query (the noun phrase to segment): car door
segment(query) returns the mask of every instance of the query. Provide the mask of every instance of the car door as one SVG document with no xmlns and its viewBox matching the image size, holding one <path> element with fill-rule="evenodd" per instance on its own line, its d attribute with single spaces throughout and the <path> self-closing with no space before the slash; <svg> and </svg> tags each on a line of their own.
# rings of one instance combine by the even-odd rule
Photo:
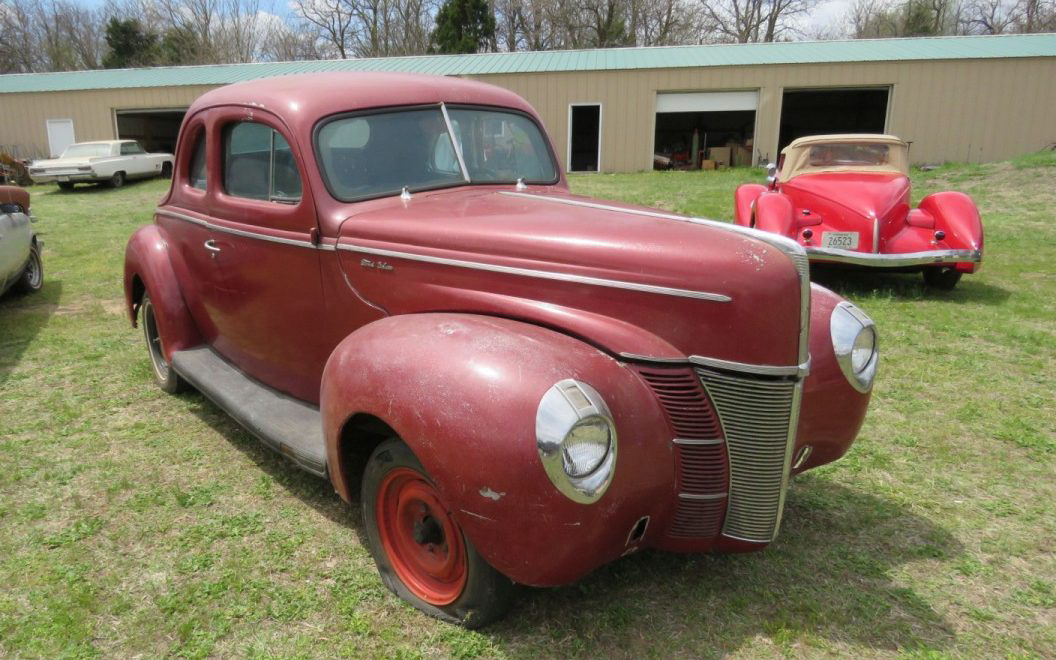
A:
<svg viewBox="0 0 1056 660">
<path fill-rule="evenodd" d="M 320 269 L 321 250 L 317 247 L 318 227 L 311 191 L 304 186 L 304 162 L 279 119 L 258 109 L 235 108 L 218 110 L 210 128 L 219 136 L 220 156 L 219 183 L 211 193 L 211 221 L 216 230 L 214 257 L 220 268 L 224 304 L 218 308 L 214 319 L 218 332 L 214 348 L 248 374 L 269 385 L 304 400 L 318 403 L 322 370 L 333 346 L 325 339 L 326 334 L 318 330 L 327 323 Z"/>
<path fill-rule="evenodd" d="M 20 205 L 0 201 L 0 290 L 17 277 L 29 256 L 32 234 L 30 219 Z"/>
<path fill-rule="evenodd" d="M 120 145 L 120 153 L 122 165 L 119 167 L 125 171 L 128 178 L 137 178 L 145 176 L 148 172 L 149 165 L 144 151 L 137 142 L 122 142 Z"/>
</svg>

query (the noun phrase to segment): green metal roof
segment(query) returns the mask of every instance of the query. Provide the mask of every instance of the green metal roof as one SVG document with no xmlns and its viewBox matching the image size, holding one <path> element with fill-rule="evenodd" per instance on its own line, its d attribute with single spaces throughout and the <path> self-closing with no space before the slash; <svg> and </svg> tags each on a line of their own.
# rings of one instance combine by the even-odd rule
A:
<svg viewBox="0 0 1056 660">
<path fill-rule="evenodd" d="M 0 75 L 0 93 L 36 92 L 197 85 L 219 85 L 265 77 L 299 73 L 333 71 L 389 71 L 449 75 L 473 75 L 521 73 L 617 70 L 785 64 L 1038 57 L 1056 57 L 1056 34 L 980 36 L 716 45 L 447 55 L 195 66 Z"/>
</svg>

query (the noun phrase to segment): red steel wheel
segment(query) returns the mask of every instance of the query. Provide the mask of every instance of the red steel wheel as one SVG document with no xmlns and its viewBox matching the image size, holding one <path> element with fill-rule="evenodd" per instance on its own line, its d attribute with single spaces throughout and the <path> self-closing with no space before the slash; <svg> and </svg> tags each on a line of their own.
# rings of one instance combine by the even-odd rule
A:
<svg viewBox="0 0 1056 660">
<path fill-rule="evenodd" d="M 380 487 L 376 503 L 376 516 L 381 543 L 397 575 L 414 595 L 430 605 L 444 606 L 455 602 L 461 594 L 467 582 L 468 568 L 465 546 L 461 532 L 433 485 L 420 474 L 406 466 L 389 471 Z"/>
<path fill-rule="evenodd" d="M 367 541 L 383 582 L 393 593 L 428 615 L 469 628 L 479 628 L 503 617 L 512 603 L 515 593 L 514 584 L 486 561 L 462 529 L 440 490 L 410 448 L 398 438 L 392 436 L 375 447 L 362 473 L 361 488 L 361 504 Z"/>
</svg>

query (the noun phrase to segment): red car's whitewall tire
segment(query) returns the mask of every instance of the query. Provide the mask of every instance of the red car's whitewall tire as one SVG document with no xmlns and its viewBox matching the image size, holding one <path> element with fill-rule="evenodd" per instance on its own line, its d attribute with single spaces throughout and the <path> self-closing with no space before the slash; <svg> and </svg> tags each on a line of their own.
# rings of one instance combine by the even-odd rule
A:
<svg viewBox="0 0 1056 660">
<path fill-rule="evenodd" d="M 165 357 L 159 329 L 149 294 L 144 293 L 140 306 L 140 319 L 151 364 L 151 370 L 155 381 L 162 390 L 171 394 L 175 394 L 186 389 L 186 383 L 171 367 Z"/>
<path fill-rule="evenodd" d="M 371 455 L 363 474 L 361 504 L 369 547 L 385 585 L 398 596 L 429 615 L 470 628 L 479 628 L 504 616 L 512 602 L 514 584 L 483 560 L 463 532 L 421 464 L 406 444 L 394 437 L 379 445 Z"/>
</svg>

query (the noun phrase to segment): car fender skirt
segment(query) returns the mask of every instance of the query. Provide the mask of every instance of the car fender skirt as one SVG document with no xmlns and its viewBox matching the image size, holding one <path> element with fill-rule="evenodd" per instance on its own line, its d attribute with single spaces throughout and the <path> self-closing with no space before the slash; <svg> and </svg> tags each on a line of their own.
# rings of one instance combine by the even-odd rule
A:
<svg viewBox="0 0 1056 660">
<path fill-rule="evenodd" d="M 346 500 L 356 499 L 349 489 L 359 481 L 342 462 L 342 428 L 356 414 L 368 414 L 383 420 L 407 443 L 430 475 L 451 511 L 482 556 L 494 567 L 518 583 L 540 586 L 565 584 L 628 552 L 628 533 L 640 519 L 664 520 L 674 492 L 673 458 L 665 418 L 653 394 L 634 372 L 599 350 L 569 336 L 523 322 L 470 314 L 431 313 L 387 317 L 356 330 L 338 346 L 325 367 L 320 404 L 334 489 Z M 593 504 L 577 503 L 558 491 L 546 474 L 536 449 L 536 415 L 540 400 L 552 385 L 570 377 L 593 386 L 608 404 L 615 423 L 618 446 L 615 475 L 609 489 Z M 649 535 L 636 543 L 648 544 Z"/>
<path fill-rule="evenodd" d="M 977 206 L 969 196 L 959 192 L 948 191 L 931 194 L 923 198 L 919 205 L 920 209 L 932 215 L 935 219 L 935 229 L 944 231 L 945 235 L 942 247 L 950 249 L 975 249 L 982 252 L 984 240 L 983 224 Z M 980 264 L 959 264 L 958 269 L 964 272 L 975 272 Z"/>
<path fill-rule="evenodd" d="M 125 257 L 124 288 L 127 310 L 131 323 L 135 327 L 138 307 L 143 291 L 136 287 L 137 278 L 150 293 L 167 359 L 171 359 L 171 353 L 201 344 L 202 339 L 186 305 L 168 253 L 168 244 L 161 235 L 156 225 L 147 225 L 136 231 L 128 241 Z"/>
</svg>

